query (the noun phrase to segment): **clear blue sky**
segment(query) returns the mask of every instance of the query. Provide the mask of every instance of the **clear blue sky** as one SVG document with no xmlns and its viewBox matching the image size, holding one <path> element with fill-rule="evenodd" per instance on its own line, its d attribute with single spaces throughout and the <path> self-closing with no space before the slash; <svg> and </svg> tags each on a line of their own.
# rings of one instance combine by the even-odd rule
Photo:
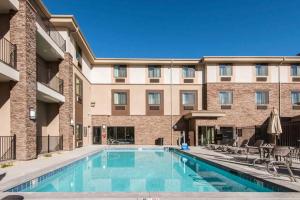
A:
<svg viewBox="0 0 300 200">
<path fill-rule="evenodd" d="M 300 0 L 43 0 L 52 14 L 73 14 L 92 49 L 97 57 L 125 57 L 148 58 L 152 57 L 163 58 L 198 58 L 202 56 L 231 55 L 235 56 L 250 55 L 266 56 L 289 55 L 294 55 L 300 52 Z"/>
</svg>

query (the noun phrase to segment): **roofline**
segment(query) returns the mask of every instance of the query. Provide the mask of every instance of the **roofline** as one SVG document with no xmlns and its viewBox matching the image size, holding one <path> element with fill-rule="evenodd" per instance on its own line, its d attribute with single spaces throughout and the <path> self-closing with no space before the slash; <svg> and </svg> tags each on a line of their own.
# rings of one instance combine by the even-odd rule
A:
<svg viewBox="0 0 300 200">
<path fill-rule="evenodd" d="M 75 19 L 74 15 L 52 15 L 41 0 L 36 0 L 44 14 L 48 16 L 50 20 L 55 26 L 67 28 L 75 35 L 75 39 L 83 48 L 87 58 L 92 65 L 103 64 L 111 64 L 115 63 L 124 64 L 145 64 L 143 63 L 152 64 L 198 64 L 211 63 L 247 62 L 269 62 L 273 63 L 287 62 L 293 63 L 300 62 L 300 56 L 205 56 L 201 58 L 195 59 L 186 59 L 174 58 L 176 59 L 168 58 L 97 58 L 89 45 L 80 29 L 79 25 Z"/>
</svg>

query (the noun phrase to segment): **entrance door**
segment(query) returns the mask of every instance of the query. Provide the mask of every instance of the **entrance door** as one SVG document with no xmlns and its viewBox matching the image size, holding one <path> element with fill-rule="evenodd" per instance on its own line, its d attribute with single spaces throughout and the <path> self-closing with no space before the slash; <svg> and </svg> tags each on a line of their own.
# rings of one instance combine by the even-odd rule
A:
<svg viewBox="0 0 300 200">
<path fill-rule="evenodd" d="M 215 143 L 215 128 L 211 126 L 199 126 L 198 129 L 198 145 L 202 145 L 213 144 Z"/>
<path fill-rule="evenodd" d="M 102 144 L 101 131 L 101 127 L 93 127 L 93 144 Z"/>
<path fill-rule="evenodd" d="M 83 132 L 82 124 L 76 124 L 75 135 L 75 148 L 77 148 L 82 147 L 83 143 L 83 136 L 82 132 Z"/>
</svg>

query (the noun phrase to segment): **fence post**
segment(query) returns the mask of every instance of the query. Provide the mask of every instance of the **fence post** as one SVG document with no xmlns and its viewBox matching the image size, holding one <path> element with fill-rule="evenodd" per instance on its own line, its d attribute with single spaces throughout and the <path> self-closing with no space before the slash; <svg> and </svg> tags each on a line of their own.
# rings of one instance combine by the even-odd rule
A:
<svg viewBox="0 0 300 200">
<path fill-rule="evenodd" d="M 14 134 L 13 137 L 13 159 L 16 159 L 16 134 Z"/>
<path fill-rule="evenodd" d="M 63 134 L 61 137 L 61 149 L 59 150 L 63 150 Z"/>
<path fill-rule="evenodd" d="M 48 133 L 48 154 L 50 151 L 50 135 Z"/>
</svg>

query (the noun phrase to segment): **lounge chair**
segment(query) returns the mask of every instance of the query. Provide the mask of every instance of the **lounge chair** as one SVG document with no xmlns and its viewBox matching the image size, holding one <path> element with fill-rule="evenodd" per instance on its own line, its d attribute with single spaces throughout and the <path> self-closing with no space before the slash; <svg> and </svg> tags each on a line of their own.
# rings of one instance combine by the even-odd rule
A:
<svg viewBox="0 0 300 200">
<path fill-rule="evenodd" d="M 229 147 L 227 151 L 230 153 L 234 154 L 241 153 L 244 151 L 242 150 L 246 148 L 247 145 L 248 147 L 249 140 L 247 139 L 245 140 L 236 147 Z"/>
<path fill-rule="evenodd" d="M 267 163 L 266 168 L 268 172 L 276 176 L 278 176 L 278 172 L 277 171 L 276 166 L 285 166 L 289 172 L 291 181 L 297 182 L 297 181 L 290 167 L 291 165 L 291 149 L 288 147 L 279 146 L 275 146 L 273 150 L 273 154 L 272 154 L 274 158 L 279 157 L 283 158 L 283 161 L 279 161 L 273 160 L 275 161 L 267 160 Z M 270 167 L 272 167 L 274 171 L 272 172 L 270 171 Z"/>
<path fill-rule="evenodd" d="M 245 148 L 246 152 L 246 160 L 248 160 L 248 156 L 251 152 L 252 154 L 255 153 L 259 153 L 259 154 L 261 158 L 261 146 L 263 145 L 264 141 L 265 140 L 257 140 L 254 144 L 253 146 L 248 146 L 247 144 Z"/>
</svg>

